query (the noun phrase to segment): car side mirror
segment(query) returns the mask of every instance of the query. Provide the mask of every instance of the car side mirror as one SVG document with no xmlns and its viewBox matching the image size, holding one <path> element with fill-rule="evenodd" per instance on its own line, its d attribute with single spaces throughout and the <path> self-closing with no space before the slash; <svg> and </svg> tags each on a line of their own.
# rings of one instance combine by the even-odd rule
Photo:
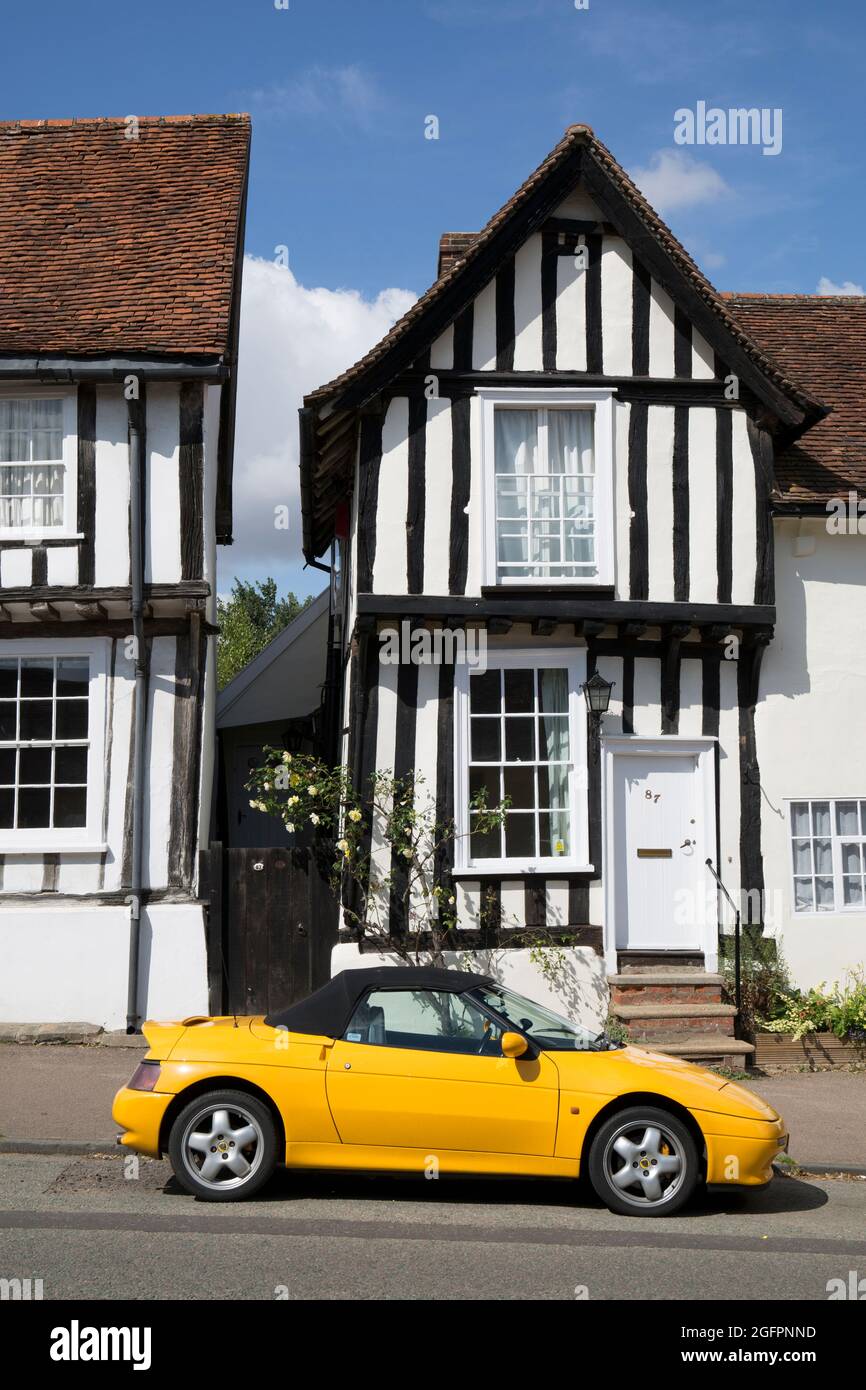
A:
<svg viewBox="0 0 866 1390">
<path fill-rule="evenodd" d="M 529 1048 L 528 1040 L 521 1034 L 509 1031 L 504 1033 L 501 1039 L 501 1047 L 503 1055 L 516 1060 L 525 1055 Z"/>
</svg>

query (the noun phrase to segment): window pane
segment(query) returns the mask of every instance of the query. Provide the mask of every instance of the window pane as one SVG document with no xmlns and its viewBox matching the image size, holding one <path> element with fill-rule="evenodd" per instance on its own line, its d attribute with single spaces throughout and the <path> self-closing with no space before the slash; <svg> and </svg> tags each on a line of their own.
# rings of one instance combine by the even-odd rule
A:
<svg viewBox="0 0 866 1390">
<path fill-rule="evenodd" d="M 0 749 L 0 785 L 14 785 L 15 781 L 16 767 L 16 753 L 15 749 Z"/>
<path fill-rule="evenodd" d="M 44 740 L 50 740 L 52 736 L 52 718 L 53 702 L 48 700 L 22 701 L 20 705 L 20 737 L 22 741 Z"/>
<path fill-rule="evenodd" d="M 86 738 L 88 729 L 88 702 L 84 700 L 57 701 L 56 710 L 56 727 L 58 739 L 71 739 Z"/>
<path fill-rule="evenodd" d="M 504 773 L 505 797 L 510 798 L 511 806 L 516 809 L 535 808 L 535 771 L 533 767 L 506 767 Z"/>
<path fill-rule="evenodd" d="M 812 802 L 812 833 L 817 836 L 827 837 L 831 834 L 830 823 L 830 811 L 829 802 Z"/>
<path fill-rule="evenodd" d="M 539 769 L 539 806 L 543 808 L 562 809 L 568 805 L 568 796 L 569 765 L 554 765 L 549 767 L 543 765 Z"/>
<path fill-rule="evenodd" d="M 843 878 L 843 883 L 844 901 L 846 905 L 862 905 L 863 901 L 862 879 L 858 876 L 856 877 L 847 877 Z"/>
<path fill-rule="evenodd" d="M 0 789 L 0 829 L 11 829 L 13 826 L 14 810 L 14 790 Z"/>
<path fill-rule="evenodd" d="M 811 840 L 794 840 L 793 847 L 794 873 L 799 874 L 811 874 L 813 868 L 811 846 Z"/>
<path fill-rule="evenodd" d="M 571 410 L 551 409 L 548 413 L 548 440 L 549 468 L 552 473 L 591 473 L 593 469 L 593 437 L 594 413 L 590 410 Z"/>
<path fill-rule="evenodd" d="M 471 757 L 473 762 L 499 762 L 501 754 L 500 720 L 484 717 L 471 719 Z"/>
<path fill-rule="evenodd" d="M 48 828 L 50 823 L 50 788 L 21 788 L 18 794 L 18 828 L 27 829 Z"/>
<path fill-rule="evenodd" d="M 78 828 L 86 826 L 86 787 L 57 787 L 54 793 L 54 825 L 58 828 Z"/>
<path fill-rule="evenodd" d="M 816 878 L 815 883 L 816 905 L 819 910 L 832 910 L 834 906 L 833 882 L 832 878 Z"/>
<path fill-rule="evenodd" d="M 470 801 L 480 794 L 486 796 L 485 805 L 490 808 L 500 805 L 500 773 L 499 768 L 489 768 L 471 767 L 469 771 L 469 785 Z"/>
<path fill-rule="evenodd" d="M 496 489 L 497 501 L 496 507 L 498 517 L 502 519 L 525 519 L 527 512 L 527 499 L 526 480 L 518 477 L 498 477 L 496 481 Z"/>
<path fill-rule="evenodd" d="M 816 840 L 814 843 L 815 865 L 815 872 L 831 876 L 833 870 L 832 863 L 832 859 L 831 846 L 829 841 Z"/>
<path fill-rule="evenodd" d="M 21 698 L 34 697 L 51 697 L 53 692 L 54 670 L 54 663 L 52 658 L 24 658 L 21 662 Z"/>
<path fill-rule="evenodd" d="M 505 829 L 505 851 L 507 857 L 535 857 L 535 819 L 533 814 L 508 812 L 506 816 Z"/>
<path fill-rule="evenodd" d="M 473 859 L 493 858 L 497 859 L 501 857 L 501 831 L 499 826 L 494 827 L 482 833 L 475 829 L 478 819 L 476 815 L 470 814 L 470 854 Z"/>
<path fill-rule="evenodd" d="M 842 867 L 843 873 L 859 873 L 861 869 L 861 849 L 859 844 L 843 843 L 841 846 L 841 851 Z"/>
<path fill-rule="evenodd" d="M 539 818 L 540 830 L 540 855 L 554 857 L 568 855 L 570 851 L 569 822 L 569 814 L 565 811 L 550 813 L 542 813 Z"/>
<path fill-rule="evenodd" d="M 62 658 L 57 661 L 57 693 L 58 697 L 76 696 L 80 697 L 88 695 L 89 673 L 89 663 L 87 657 L 81 658 Z"/>
<path fill-rule="evenodd" d="M 794 889 L 795 911 L 812 910 L 814 903 L 812 882 L 811 878 L 796 878 L 794 882 Z"/>
<path fill-rule="evenodd" d="M 532 713 L 534 709 L 534 694 L 535 672 L 531 670 L 505 670 L 504 675 L 504 685 L 505 711 L 510 714 L 517 713 Z"/>
<path fill-rule="evenodd" d="M 531 515 L 534 520 L 543 521 L 559 520 L 560 512 L 560 496 L 559 483 L 557 479 L 543 476 L 532 479 L 531 510 Z"/>
<path fill-rule="evenodd" d="M 20 752 L 19 771 L 19 784 L 43 785 L 50 785 L 51 781 L 52 749 L 48 748 L 22 748 Z"/>
<path fill-rule="evenodd" d="M 481 674 L 470 676 L 470 709 L 473 714 L 498 714 L 500 710 L 500 673 L 498 669 L 493 669 Z"/>
<path fill-rule="evenodd" d="M 527 558 L 527 539 L 525 527 L 521 530 L 518 523 L 500 523 L 500 533 L 498 539 L 498 558 L 500 563 L 504 565 L 525 565 Z M 502 525 L 507 525 L 509 529 L 509 534 L 502 534 Z"/>
<path fill-rule="evenodd" d="M 535 761 L 535 718 L 523 716 L 506 717 L 505 726 L 505 758 L 507 762 L 516 762 Z"/>
<path fill-rule="evenodd" d="M 491 1055 L 501 1055 L 499 1037 L 493 1038 L 485 1017 L 471 1002 L 458 995 L 437 991 L 379 990 L 371 992 L 356 1008 L 345 1032 L 346 1042 L 378 1046 L 389 1046 L 482 1055 L 489 1049 Z"/>
<path fill-rule="evenodd" d="M 856 801 L 836 802 L 836 834 L 841 835 L 859 835 L 859 830 L 858 806 Z"/>
<path fill-rule="evenodd" d="M 537 448 L 538 416 L 536 411 L 501 409 L 495 409 L 495 472 L 506 474 L 521 474 L 534 473 L 537 468 Z"/>
<path fill-rule="evenodd" d="M 87 780 L 87 769 L 88 751 L 86 747 L 58 747 L 55 752 L 55 783 L 73 783 L 84 784 Z"/>
<path fill-rule="evenodd" d="M 0 699 L 7 698 L 15 698 L 17 693 L 17 659 L 0 659 Z"/>
<path fill-rule="evenodd" d="M 0 740 L 14 740 L 16 736 L 16 702 L 0 701 Z"/>
<path fill-rule="evenodd" d="M 792 831 L 795 836 L 809 836 L 811 832 L 808 803 L 804 802 L 797 802 L 791 804 L 791 813 Z"/>
</svg>

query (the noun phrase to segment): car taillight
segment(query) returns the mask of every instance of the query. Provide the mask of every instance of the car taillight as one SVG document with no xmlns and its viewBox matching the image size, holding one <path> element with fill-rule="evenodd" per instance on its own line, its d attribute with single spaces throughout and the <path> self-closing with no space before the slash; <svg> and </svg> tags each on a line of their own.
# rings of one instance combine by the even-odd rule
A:
<svg viewBox="0 0 866 1390">
<path fill-rule="evenodd" d="M 141 1061 L 128 1084 L 128 1089 L 147 1091 L 153 1091 L 159 1078 L 161 1064 L 157 1061 Z"/>
</svg>

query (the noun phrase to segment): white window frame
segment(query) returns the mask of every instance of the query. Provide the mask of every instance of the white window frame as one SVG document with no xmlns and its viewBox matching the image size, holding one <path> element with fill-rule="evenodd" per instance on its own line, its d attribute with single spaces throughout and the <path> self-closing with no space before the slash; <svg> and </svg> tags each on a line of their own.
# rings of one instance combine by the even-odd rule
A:
<svg viewBox="0 0 866 1390">
<path fill-rule="evenodd" d="M 78 452 L 77 429 L 77 389 L 66 387 L 4 385 L 0 386 L 0 399 L 61 399 L 63 403 L 63 445 L 61 462 L 64 468 L 64 521 L 60 526 L 0 527 L 0 541 L 9 540 L 33 542 L 51 538 L 80 539 L 77 529 L 77 456 Z"/>
<path fill-rule="evenodd" d="M 612 389 L 572 388 L 522 388 L 481 388 L 477 390 L 482 409 L 483 532 L 483 582 L 486 587 L 610 587 L 614 585 L 614 539 L 615 531 L 613 478 L 614 470 L 614 393 Z M 497 562 L 495 472 L 495 412 L 498 406 L 533 410 L 562 408 L 592 410 L 594 417 L 594 434 L 596 575 L 590 576 L 499 576 Z"/>
<path fill-rule="evenodd" d="M 843 873 L 841 847 L 843 841 L 860 843 L 866 853 L 866 835 L 839 836 L 836 830 L 836 806 L 842 802 L 866 802 L 866 795 L 815 796 L 796 796 L 785 799 L 789 870 L 789 884 L 791 895 L 791 918 L 797 921 L 810 918 L 823 919 L 836 916 L 866 915 L 866 898 L 861 904 L 845 904 L 844 899 Z M 795 804 L 806 804 L 809 808 L 811 826 L 811 807 L 818 802 L 828 803 L 830 808 L 830 839 L 834 904 L 832 908 L 818 908 L 813 901 L 812 908 L 796 909 L 795 878 L 803 878 L 808 876 L 795 873 L 794 840 L 805 838 L 812 840 L 822 837 L 811 834 L 807 837 L 793 835 L 792 809 Z M 818 877 L 824 878 L 829 875 L 812 872 L 811 876 L 813 880 Z"/>
<path fill-rule="evenodd" d="M 506 877 L 519 877 L 536 873 L 549 877 L 594 871 L 589 859 L 589 841 L 587 783 L 587 741 L 586 708 L 580 685 L 586 680 L 586 649 L 582 647 L 504 648 L 487 650 L 487 669 L 564 668 L 568 674 L 568 712 L 572 768 L 569 779 L 569 807 L 572 831 L 572 855 L 525 858 L 473 859 L 470 852 L 469 829 L 469 773 L 470 759 L 469 686 L 472 670 L 467 663 L 455 667 L 455 710 L 454 733 L 455 772 L 455 853 L 454 876 L 470 878 L 474 875 L 501 874 Z"/>
<path fill-rule="evenodd" d="M 88 640 L 62 639 L 57 640 L 27 639 L 0 640 L 0 657 L 88 657 L 90 669 L 88 725 L 87 818 L 85 827 L 52 829 L 0 830 L 0 854 L 77 853 L 102 852 L 107 847 L 103 840 L 103 818 L 108 770 L 105 765 L 105 735 L 108 687 L 108 638 Z"/>
</svg>

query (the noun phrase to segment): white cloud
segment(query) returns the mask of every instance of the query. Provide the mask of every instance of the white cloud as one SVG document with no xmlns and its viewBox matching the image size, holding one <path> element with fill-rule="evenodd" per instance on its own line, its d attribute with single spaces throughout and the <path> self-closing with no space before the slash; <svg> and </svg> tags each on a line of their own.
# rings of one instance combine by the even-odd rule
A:
<svg viewBox="0 0 866 1390">
<path fill-rule="evenodd" d="M 228 590 L 232 574 L 264 578 L 271 572 L 279 580 L 302 566 L 298 462 L 298 411 L 305 393 L 328 381 L 359 359 L 412 304 L 417 296 L 404 289 L 386 288 L 372 302 L 353 289 L 306 288 L 297 282 L 290 270 L 248 255 L 244 260 L 234 472 L 234 546 L 220 551 L 220 591 Z M 289 530 L 275 529 L 275 506 L 288 506 Z"/>
<path fill-rule="evenodd" d="M 253 90 L 246 98 L 250 107 L 261 115 L 313 117 L 338 119 L 348 114 L 353 116 L 362 124 L 384 105 L 384 98 L 374 77 L 357 64 L 338 67 L 314 65 L 286 81 Z"/>
<path fill-rule="evenodd" d="M 826 276 L 822 276 L 819 281 L 816 293 L 823 296 L 863 296 L 866 292 L 863 286 L 851 281 L 844 281 L 841 285 L 835 283 Z"/>
<path fill-rule="evenodd" d="M 653 207 L 660 212 L 717 201 L 721 197 L 732 196 L 732 190 L 718 172 L 710 166 L 679 150 L 660 150 L 651 155 L 648 167 L 630 170 L 631 176 Z"/>
</svg>

